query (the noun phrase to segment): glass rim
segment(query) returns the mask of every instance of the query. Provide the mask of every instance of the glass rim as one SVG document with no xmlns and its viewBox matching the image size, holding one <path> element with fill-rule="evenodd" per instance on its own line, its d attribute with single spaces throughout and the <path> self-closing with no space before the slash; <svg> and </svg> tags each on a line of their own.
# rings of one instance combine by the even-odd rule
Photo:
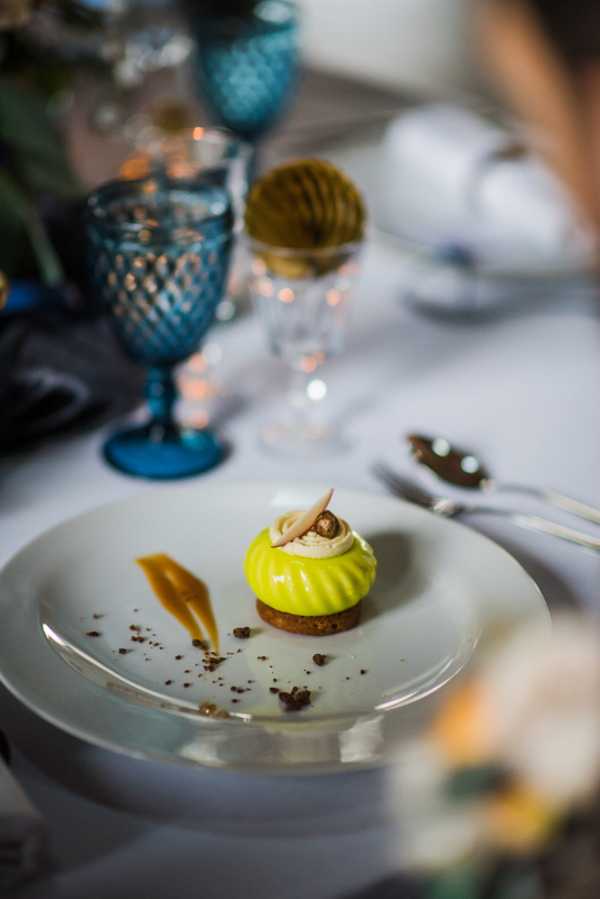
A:
<svg viewBox="0 0 600 899">
<path fill-rule="evenodd" d="M 170 134 L 161 132 L 154 126 L 149 126 L 148 138 L 149 142 L 148 153 L 154 159 L 153 151 L 159 145 L 176 147 L 178 143 L 188 143 L 192 145 L 213 144 L 219 146 L 234 145 L 239 151 L 237 155 L 232 157 L 225 157 L 206 168 L 212 169 L 230 165 L 241 159 L 247 161 L 252 157 L 253 147 L 249 142 L 238 136 L 231 130 L 223 126 L 211 125 L 205 126 L 197 124 L 188 126 L 184 129 Z"/>
<path fill-rule="evenodd" d="M 363 248 L 366 242 L 365 234 L 357 239 L 340 244 L 320 247 L 308 247 L 302 248 L 273 245 L 252 237 L 245 231 L 243 237 L 245 242 L 252 252 L 263 254 L 267 253 L 284 258 L 305 258 L 309 256 L 326 259 L 341 254 L 352 254 Z"/>
<path fill-rule="evenodd" d="M 170 228 L 163 223 L 133 222 L 120 222 L 110 221 L 102 214 L 99 205 L 102 200 L 116 193 L 118 188 L 128 188 L 127 194 L 141 196 L 141 186 L 146 183 L 156 181 L 156 174 L 152 173 L 141 178 L 136 179 L 116 178 L 99 185 L 86 196 L 84 218 L 86 227 L 93 226 L 105 235 L 127 237 L 149 247 L 154 240 L 168 238 L 190 243 L 207 236 L 197 229 L 196 223 L 182 223 Z M 231 199 L 225 210 L 207 215 L 202 220 L 202 226 L 224 220 L 230 219 L 231 227 L 223 233 L 213 235 L 211 239 L 220 243 L 230 239 L 234 232 L 234 214 Z M 198 186 L 196 182 L 184 179 L 176 179 L 173 183 L 181 188 Z M 142 237 L 142 232 L 146 232 L 146 236 Z"/>
</svg>

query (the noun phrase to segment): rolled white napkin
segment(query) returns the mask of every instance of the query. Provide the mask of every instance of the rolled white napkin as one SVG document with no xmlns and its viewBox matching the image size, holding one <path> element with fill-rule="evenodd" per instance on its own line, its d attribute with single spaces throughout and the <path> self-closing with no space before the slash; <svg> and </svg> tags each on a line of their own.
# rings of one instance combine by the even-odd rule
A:
<svg viewBox="0 0 600 899">
<path fill-rule="evenodd" d="M 382 225 L 389 231 L 440 244 L 463 245 L 482 261 L 498 266 L 521 267 L 564 264 L 578 267 L 585 264 L 591 250 L 591 240 L 577 224 L 572 203 L 559 181 L 537 156 L 528 152 L 510 152 L 515 146 L 515 135 L 472 111 L 450 104 L 429 104 L 404 112 L 388 127 L 383 143 L 379 187 Z"/>
<path fill-rule="evenodd" d="M 46 855 L 46 830 L 43 818 L 31 803 L 3 761 L 0 758 L 0 892 L 16 885 L 32 877 L 43 867 Z"/>
</svg>

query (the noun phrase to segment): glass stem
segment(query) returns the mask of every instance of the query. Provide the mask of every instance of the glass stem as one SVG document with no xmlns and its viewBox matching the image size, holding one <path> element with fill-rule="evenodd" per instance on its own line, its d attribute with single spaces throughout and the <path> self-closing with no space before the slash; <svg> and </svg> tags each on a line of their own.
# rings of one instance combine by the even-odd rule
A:
<svg viewBox="0 0 600 899">
<path fill-rule="evenodd" d="M 324 400 L 327 390 L 325 383 L 320 376 L 316 376 L 315 372 L 307 373 L 296 370 L 293 373 L 288 396 L 288 402 L 300 430 L 308 432 L 322 428 L 324 424 Z"/>
<path fill-rule="evenodd" d="M 176 428 L 173 412 L 175 403 L 178 396 L 172 366 L 151 367 L 148 371 L 145 387 L 145 395 L 151 414 L 151 425 L 155 439 L 161 439 Z"/>
<path fill-rule="evenodd" d="M 246 177 L 247 189 L 249 190 L 251 187 L 258 174 L 259 159 L 260 153 L 259 144 L 257 140 L 254 140 L 250 145 L 250 152 L 247 160 L 246 173 Z"/>
</svg>

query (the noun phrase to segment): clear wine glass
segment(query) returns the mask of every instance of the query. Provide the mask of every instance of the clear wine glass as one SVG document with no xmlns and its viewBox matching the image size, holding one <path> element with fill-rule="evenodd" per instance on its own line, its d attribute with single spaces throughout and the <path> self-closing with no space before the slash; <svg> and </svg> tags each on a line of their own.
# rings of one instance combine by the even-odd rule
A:
<svg viewBox="0 0 600 899">
<path fill-rule="evenodd" d="M 270 448 L 283 452 L 303 455 L 339 449 L 341 445 L 340 436 L 328 413 L 328 387 L 323 369 L 328 360 L 343 350 L 348 318 L 349 303 L 358 272 L 362 241 L 339 246 L 314 249 L 272 247 L 255 240 L 249 240 L 252 261 L 251 290 L 259 317 L 263 325 L 271 352 L 285 363 L 291 374 L 291 383 L 286 402 L 278 417 L 262 427 L 261 436 L 263 443 Z"/>
</svg>

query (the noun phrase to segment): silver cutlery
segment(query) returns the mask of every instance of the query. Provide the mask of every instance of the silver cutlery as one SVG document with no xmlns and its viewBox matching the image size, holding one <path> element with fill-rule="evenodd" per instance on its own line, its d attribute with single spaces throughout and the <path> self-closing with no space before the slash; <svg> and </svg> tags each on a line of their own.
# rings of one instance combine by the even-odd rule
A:
<svg viewBox="0 0 600 899">
<path fill-rule="evenodd" d="M 454 486 L 469 489 L 478 489 L 487 493 L 515 493 L 546 502 L 581 518 L 600 524 L 600 509 L 582 502 L 553 489 L 536 487 L 516 483 L 500 482 L 492 478 L 476 456 L 451 444 L 445 437 L 430 437 L 412 433 L 406 437 L 412 457 L 418 464 L 426 467 L 439 479 Z"/>
<path fill-rule="evenodd" d="M 596 552 L 600 551 L 600 539 L 536 515 L 523 514 L 506 509 L 483 505 L 462 503 L 449 498 L 429 495 L 394 472 L 385 463 L 376 463 L 373 467 L 373 473 L 395 495 L 443 517 L 451 518 L 466 514 L 487 514 L 504 518 L 522 528 L 552 536 Z"/>
</svg>

